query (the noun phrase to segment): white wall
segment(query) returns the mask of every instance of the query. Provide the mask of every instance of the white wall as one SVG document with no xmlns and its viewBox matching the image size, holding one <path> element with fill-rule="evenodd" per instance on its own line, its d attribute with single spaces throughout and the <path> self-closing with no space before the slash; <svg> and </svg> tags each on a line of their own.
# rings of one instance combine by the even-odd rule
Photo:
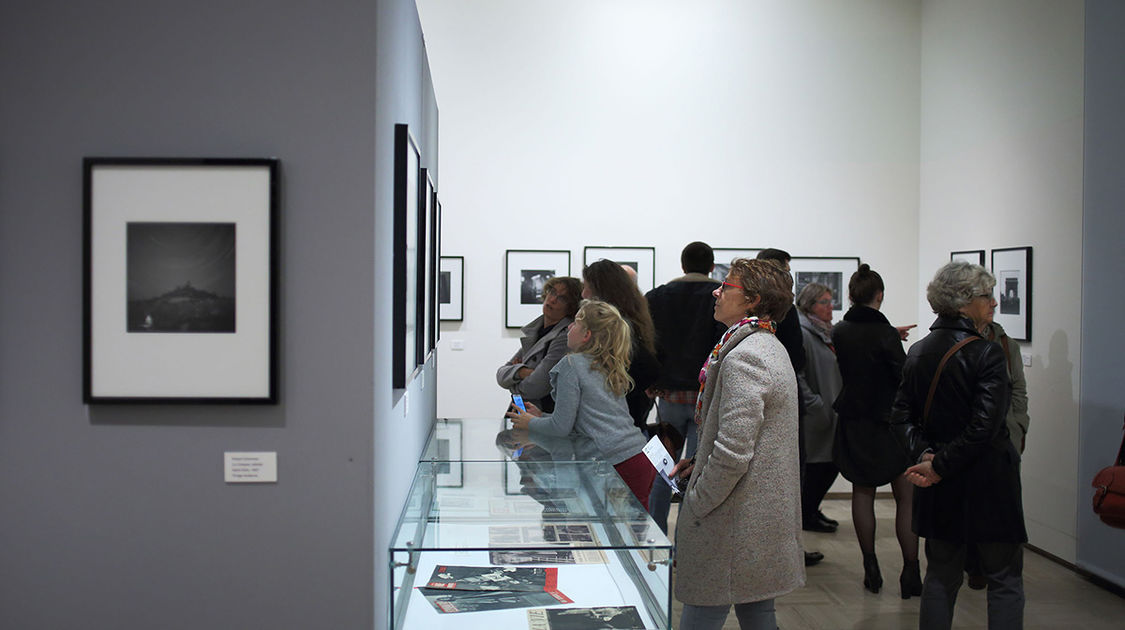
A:
<svg viewBox="0 0 1125 630">
<path fill-rule="evenodd" d="M 781 247 L 796 255 L 860 256 L 882 272 L 888 284 L 887 313 L 894 322 L 916 319 L 920 9 L 916 3 L 895 0 L 851 2 L 635 1 L 526 2 L 519 0 L 419 0 L 419 9 L 442 116 L 443 253 L 465 256 L 465 322 L 443 324 L 438 416 L 459 417 L 501 414 L 507 394 L 495 384 L 494 372 L 518 347 L 516 332 L 503 328 L 503 251 L 518 248 L 572 250 L 572 274 L 579 274 L 584 245 L 655 245 L 658 283 L 679 274 L 679 253 L 685 244 L 698 238 L 718 247 Z M 450 351 L 453 340 L 464 342 L 464 351 Z"/>
<path fill-rule="evenodd" d="M 695 238 L 719 247 L 782 247 L 797 255 L 859 255 L 882 273 L 889 287 L 885 311 L 894 323 L 919 322 L 918 340 L 933 318 L 923 298 L 925 283 L 953 250 L 1032 245 L 1034 249 L 1034 342 L 1026 346 L 1033 423 L 1024 466 L 1026 513 L 1033 543 L 1065 559 L 1074 560 L 1075 530 L 1081 227 L 1083 9 L 1079 2 L 914 2 L 897 0 L 770 2 L 555 2 L 418 0 L 443 118 L 444 251 L 466 256 L 466 321 L 443 326 L 438 414 L 451 417 L 500 414 L 506 400 L 492 373 L 517 347 L 514 333 L 503 330 L 503 254 L 507 248 L 571 249 L 577 274 L 583 245 L 655 245 L 658 283 L 678 273 L 678 251 Z M 464 342 L 464 352 L 450 351 L 452 340 Z"/>
<path fill-rule="evenodd" d="M 922 17 L 922 86 L 919 272 L 919 312 L 928 312 L 921 293 L 937 267 L 948 261 L 949 251 L 1020 246 L 1033 246 L 1033 339 L 1021 349 L 1033 362 L 1027 370 L 1031 423 L 1023 465 L 1025 515 L 1031 543 L 1073 563 L 1076 541 L 1079 364 L 1081 305 L 1083 98 L 1083 3 L 1067 1 L 990 0 L 986 2 L 924 2 Z"/>
</svg>

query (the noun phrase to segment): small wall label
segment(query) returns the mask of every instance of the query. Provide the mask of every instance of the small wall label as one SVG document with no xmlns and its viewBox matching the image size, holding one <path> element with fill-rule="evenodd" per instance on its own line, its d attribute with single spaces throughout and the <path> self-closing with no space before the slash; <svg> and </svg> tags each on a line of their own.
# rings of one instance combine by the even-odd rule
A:
<svg viewBox="0 0 1125 630">
<path fill-rule="evenodd" d="M 277 483 L 277 452 L 225 452 L 224 457 L 224 475 L 226 483 Z"/>
</svg>

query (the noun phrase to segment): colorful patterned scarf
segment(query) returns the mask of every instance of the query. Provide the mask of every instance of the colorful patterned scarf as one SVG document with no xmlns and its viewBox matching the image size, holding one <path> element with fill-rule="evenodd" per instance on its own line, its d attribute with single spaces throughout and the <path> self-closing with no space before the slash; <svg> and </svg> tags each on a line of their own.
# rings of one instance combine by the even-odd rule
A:
<svg viewBox="0 0 1125 630">
<path fill-rule="evenodd" d="M 716 344 L 702 368 L 699 376 L 700 388 L 697 397 L 694 418 L 696 424 L 701 426 L 702 418 L 702 402 L 708 367 L 718 358 L 721 349 L 738 330 L 745 326 L 752 326 L 776 334 L 776 323 L 772 321 L 762 321 L 756 317 L 747 317 L 732 326 L 725 332 L 720 341 Z"/>
</svg>

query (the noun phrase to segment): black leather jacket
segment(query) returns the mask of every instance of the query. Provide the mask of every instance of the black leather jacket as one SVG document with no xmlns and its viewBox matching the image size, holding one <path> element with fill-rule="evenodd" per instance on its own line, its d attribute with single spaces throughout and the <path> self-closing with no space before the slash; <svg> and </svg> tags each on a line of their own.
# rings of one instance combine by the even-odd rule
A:
<svg viewBox="0 0 1125 630">
<path fill-rule="evenodd" d="M 1010 395 L 1004 354 L 1000 345 L 983 339 L 967 318 L 939 318 L 931 327 L 931 333 L 912 347 L 904 366 L 902 383 L 896 396 L 892 412 L 892 426 L 913 461 L 928 449 L 935 452 L 934 471 L 944 478 L 959 473 L 986 448 L 1008 437 L 1005 421 Z M 970 336 L 979 338 L 962 347 L 945 365 L 936 389 L 928 419 L 923 418 L 925 402 L 938 364 L 949 349 L 963 339 Z"/>
<path fill-rule="evenodd" d="M 999 345 L 981 338 L 969 319 L 938 317 L 926 337 L 911 347 L 904 364 L 901 384 L 892 409 L 892 431 L 914 462 L 928 449 L 934 452 L 933 470 L 943 478 L 933 486 L 915 489 L 913 531 L 924 537 L 960 543 L 987 542 L 1025 542 L 1027 538 L 1023 518 L 1018 453 L 1009 440 L 1005 420 L 1010 398 L 1004 351 Z M 928 417 L 923 418 L 926 399 L 939 363 L 949 349 L 965 337 L 976 338 L 952 355 L 941 373 Z"/>
</svg>

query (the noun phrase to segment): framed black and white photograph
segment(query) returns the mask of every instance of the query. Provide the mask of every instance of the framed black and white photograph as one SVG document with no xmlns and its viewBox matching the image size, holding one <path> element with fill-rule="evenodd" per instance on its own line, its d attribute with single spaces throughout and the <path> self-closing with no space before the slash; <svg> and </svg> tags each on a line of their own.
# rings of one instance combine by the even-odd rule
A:
<svg viewBox="0 0 1125 630">
<path fill-rule="evenodd" d="M 85 158 L 84 163 L 84 401 L 88 403 L 277 403 L 276 328 L 278 161 L 274 159 Z"/>
<path fill-rule="evenodd" d="M 713 248 L 715 266 L 711 274 L 711 278 L 720 282 L 724 281 L 730 268 L 730 263 L 734 260 L 740 258 L 754 259 L 763 248 L 738 249 L 736 248 Z"/>
<path fill-rule="evenodd" d="M 394 217 L 393 285 L 394 293 L 392 368 L 393 388 L 405 388 L 412 378 L 418 363 L 419 323 L 418 311 L 419 283 L 419 202 L 424 190 L 420 177 L 420 152 L 406 124 L 395 124 Z"/>
<path fill-rule="evenodd" d="M 418 205 L 418 227 L 419 233 L 417 295 L 417 314 L 419 325 L 417 329 L 416 354 L 416 364 L 424 364 L 429 353 L 434 348 L 436 319 L 436 260 L 433 255 L 436 250 L 436 210 L 434 206 L 435 195 L 432 174 L 428 169 L 422 167 L 420 178 L 420 197 Z"/>
<path fill-rule="evenodd" d="M 433 254 L 438 261 L 437 265 L 438 273 L 435 279 L 435 304 L 438 311 L 438 322 L 442 319 L 441 313 L 445 310 L 441 305 L 439 293 L 440 289 L 440 260 L 442 256 L 442 205 L 439 196 L 435 190 L 433 203 L 434 205 L 435 220 L 434 233 L 434 249 Z M 434 340 L 434 346 L 436 349 L 437 343 L 441 336 L 441 327 L 435 321 Z M 463 261 L 462 263 L 462 287 L 463 285 Z M 461 310 L 463 318 L 463 307 Z M 461 294 L 463 297 L 463 289 Z"/>
<path fill-rule="evenodd" d="M 993 320 L 1001 325 L 1010 337 L 1018 341 L 1030 342 L 1032 330 L 1032 247 L 1017 247 L 1015 248 L 992 249 L 991 254 L 992 272 L 996 279 L 994 294 L 997 304 Z"/>
<path fill-rule="evenodd" d="M 462 443 L 463 435 L 463 426 L 460 420 L 438 420 L 435 424 L 435 432 L 434 436 L 436 451 L 433 460 L 436 486 L 441 487 L 463 487 Z"/>
<path fill-rule="evenodd" d="M 570 276 L 570 251 L 560 250 L 507 250 L 505 256 L 505 327 L 510 328 L 520 328 L 542 314 L 543 289 L 547 281 L 554 276 Z"/>
<path fill-rule="evenodd" d="M 963 251 L 955 251 L 950 253 L 950 261 L 963 261 L 984 266 L 985 264 L 985 250 L 967 250 Z"/>
<path fill-rule="evenodd" d="M 431 192 L 429 252 L 430 258 L 428 266 L 430 273 L 430 291 L 427 297 L 431 313 L 429 331 L 429 348 L 436 349 L 440 333 L 439 321 L 440 317 L 439 289 L 440 273 L 440 207 L 436 190 Z"/>
<path fill-rule="evenodd" d="M 638 287 L 643 295 L 655 287 L 655 247 L 619 247 L 585 246 L 583 265 L 585 266 L 602 259 L 614 261 L 623 266 L 630 267 L 636 274 Z"/>
<path fill-rule="evenodd" d="M 437 299 L 440 310 L 439 316 L 441 321 L 463 321 L 464 277 L 464 256 L 441 256 L 440 261 L 440 266 L 437 285 Z"/>
<path fill-rule="evenodd" d="M 807 284 L 818 283 L 827 286 L 832 291 L 834 318 L 840 316 L 847 307 L 847 286 L 852 274 L 858 270 L 860 259 L 856 257 L 793 257 L 789 263 L 794 280 L 794 296 L 796 297 Z"/>
</svg>

